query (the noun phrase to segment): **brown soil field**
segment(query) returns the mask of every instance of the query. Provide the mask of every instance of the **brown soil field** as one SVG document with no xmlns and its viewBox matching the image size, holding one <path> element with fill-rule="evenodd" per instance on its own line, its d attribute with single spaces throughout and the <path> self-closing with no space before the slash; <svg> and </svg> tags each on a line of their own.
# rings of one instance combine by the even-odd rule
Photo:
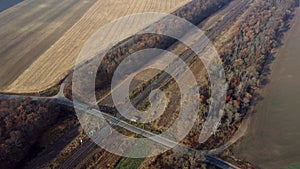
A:
<svg viewBox="0 0 300 169">
<path fill-rule="evenodd" d="M 167 0 L 163 1 L 157 0 L 142 0 L 144 1 L 136 0 L 107 0 L 105 1 L 97 1 L 72 28 L 69 29 L 60 39 L 41 55 L 14 81 L 3 90 L 3 92 L 24 93 L 32 93 L 45 90 L 56 84 L 63 79 L 74 66 L 76 59 L 84 44 L 90 36 L 102 26 L 118 18 L 135 13 L 148 12 L 171 12 L 191 1 L 189 0 Z M 132 33 L 134 33 L 144 26 L 148 25 L 154 22 L 157 18 L 152 19 L 152 18 L 142 23 L 145 25 L 132 26 Z M 20 52 L 20 50 L 12 50 L 16 52 Z"/>
<path fill-rule="evenodd" d="M 79 0 L 72 1 L 68 0 L 64 1 L 56 0 L 50 0 L 46 1 L 40 0 L 34 1 L 24 1 L 15 6 L 8 9 L 0 13 L 0 65 L 1 69 L 0 74 L 0 90 L 2 90 L 15 80 L 21 74 L 41 55 L 49 48 L 70 28 L 74 25 L 95 2 L 96 0 L 83 1 Z"/>
<path fill-rule="evenodd" d="M 300 92 L 299 88 L 300 82 L 299 56 L 300 26 L 300 8 L 297 8 L 295 12 L 295 16 L 291 23 L 291 29 L 285 34 L 282 46 L 278 50 L 275 56 L 275 60 L 271 63 L 270 67 L 271 73 L 269 78 L 270 82 L 264 88 L 260 89 L 260 93 L 263 98 L 255 107 L 255 112 L 251 118 L 251 123 L 244 139 L 240 141 L 239 145 L 236 147 L 235 154 L 238 157 L 248 161 L 261 168 L 291 168 L 300 166 L 300 135 L 299 131 L 300 125 L 299 126 L 300 113 L 299 109 L 300 99 L 299 100 Z"/>
</svg>

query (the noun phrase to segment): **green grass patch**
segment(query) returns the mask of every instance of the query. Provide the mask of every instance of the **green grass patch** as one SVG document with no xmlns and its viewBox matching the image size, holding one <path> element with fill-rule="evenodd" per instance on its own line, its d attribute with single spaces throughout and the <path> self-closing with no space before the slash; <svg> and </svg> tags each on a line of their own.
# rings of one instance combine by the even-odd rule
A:
<svg viewBox="0 0 300 169">
<path fill-rule="evenodd" d="M 141 164 L 142 164 L 145 159 L 146 158 L 133 158 L 123 157 L 120 161 L 115 168 L 116 169 L 138 169 Z M 131 147 L 128 152 L 127 154 L 129 155 L 132 154 L 138 154 L 140 152 L 144 152 L 149 153 L 151 150 L 149 146 L 145 144 L 148 144 L 146 143 L 142 143 L 140 144 L 135 144 L 135 146 Z"/>
<path fill-rule="evenodd" d="M 289 165 L 291 166 L 287 166 L 281 169 L 300 169 L 300 165 Z"/>
<path fill-rule="evenodd" d="M 141 158 L 135 159 L 137 158 L 129 158 L 126 157 L 122 158 L 122 159 L 115 168 L 116 169 L 138 169 L 138 168 L 142 163 L 145 159 L 146 158 Z"/>
</svg>

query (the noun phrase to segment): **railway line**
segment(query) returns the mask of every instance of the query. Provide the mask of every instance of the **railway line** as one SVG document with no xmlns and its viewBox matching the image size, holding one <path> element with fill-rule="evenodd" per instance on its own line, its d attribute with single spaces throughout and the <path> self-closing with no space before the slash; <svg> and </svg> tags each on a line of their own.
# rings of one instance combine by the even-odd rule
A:
<svg viewBox="0 0 300 169">
<path fill-rule="evenodd" d="M 69 100 L 64 97 L 63 94 L 64 82 L 61 86 L 60 92 L 55 96 L 50 98 L 46 97 L 29 97 L 34 100 L 39 100 L 56 99 L 60 104 L 68 106 L 88 113 L 97 117 L 103 118 L 110 122 L 111 126 L 118 126 L 123 128 L 134 133 L 138 134 L 151 139 L 154 141 L 171 148 L 178 146 L 177 143 L 165 138 L 160 137 L 156 137 L 156 135 L 148 131 L 141 129 L 122 120 L 122 119 L 94 109 L 89 105 L 77 104 L 75 105 Z M 98 146 L 94 143 L 90 139 L 82 144 L 79 148 L 75 150 L 72 154 L 63 164 L 61 168 L 71 168 L 75 166 L 96 148 Z M 238 5 L 238 7 L 227 15 L 225 16 L 223 20 L 219 22 L 215 28 L 207 32 L 207 36 L 212 39 L 219 32 L 223 29 L 233 20 L 249 5 L 250 1 L 242 0 Z M 218 167 L 223 168 L 239 168 L 235 166 L 224 161 L 223 160 L 210 155 L 210 152 L 207 152 L 194 150 L 182 145 L 178 145 L 182 148 L 186 150 L 186 152 L 194 151 L 194 155 L 196 154 L 200 157 L 205 161 Z M 148 87 L 138 97 L 135 102 L 137 104 L 142 100 L 144 100 L 151 89 L 152 88 Z M 193 59 L 195 53 L 188 52 L 183 55 L 181 59 L 187 62 Z M 168 74 L 164 73 L 159 75 L 158 84 L 165 83 L 168 78 Z M 0 94 L 0 98 L 4 99 L 17 98 L 23 98 L 27 96 L 5 95 Z M 207 42 L 203 42 L 202 46 L 208 43 Z M 96 142 L 99 138 L 96 138 Z M 175 69 L 172 71 L 176 71 Z"/>
<path fill-rule="evenodd" d="M 226 27 L 228 23 L 229 23 L 233 20 L 249 5 L 250 1 L 244 1 L 244 0 L 237 4 L 235 11 L 234 9 L 226 15 L 222 21 L 220 21 L 214 29 L 209 30 L 206 36 L 211 39 L 215 37 L 217 33 Z M 154 138 L 154 134 L 136 127 L 125 122 L 118 118 L 111 116 L 107 114 L 102 114 L 105 118 L 107 120 L 111 122 L 111 124 L 117 125 L 130 131 L 148 138 Z M 201 158 L 206 159 L 206 161 L 210 163 L 214 163 L 214 161 L 219 161 L 217 166 L 224 168 L 239 168 L 232 165 L 227 165 L 226 162 L 216 158 L 212 156 L 207 157 L 202 151 L 200 154 L 196 155 Z M 147 88 L 143 90 L 139 96 L 133 102 L 134 106 L 138 104 L 147 97 L 153 86 L 147 86 Z M 173 143 L 175 142 L 162 138 L 158 139 L 153 140 L 166 146 L 171 147 L 175 147 L 177 143 Z M 162 73 L 156 81 L 155 84 L 161 84 L 169 80 L 169 75 L 166 73 Z M 193 60 L 194 54 L 193 52 L 187 52 L 180 58 L 187 62 Z M 82 154 L 88 155 L 89 149 L 85 150 L 78 151 L 81 152 L 79 157 L 82 157 Z M 99 111 L 93 110 L 89 113 L 99 117 Z M 110 95 L 112 91 L 98 101 L 98 103 L 100 102 Z M 204 47 L 209 42 L 203 41 L 201 45 Z M 70 158 L 71 160 L 68 159 L 65 164 L 71 164 L 72 158 Z M 93 143 L 89 140 L 86 144 L 93 146 Z M 179 64 L 178 66 L 174 66 L 174 68 L 178 68 Z M 190 148 L 184 146 L 187 150 Z M 176 42 L 173 46 L 178 44 Z M 177 71 L 174 69 L 170 71 Z M 66 167 L 65 165 L 62 166 Z M 77 159 L 79 158 L 74 158 Z"/>
</svg>

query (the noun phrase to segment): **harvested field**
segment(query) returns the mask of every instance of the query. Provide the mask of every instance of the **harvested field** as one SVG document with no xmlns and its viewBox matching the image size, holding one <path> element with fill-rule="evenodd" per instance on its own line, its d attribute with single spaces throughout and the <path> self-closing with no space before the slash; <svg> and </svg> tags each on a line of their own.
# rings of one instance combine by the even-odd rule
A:
<svg viewBox="0 0 300 169">
<path fill-rule="evenodd" d="M 167 0 L 163 1 L 157 0 L 142 0 L 144 1 L 136 0 L 107 0 L 105 1 L 97 1 L 72 28 L 71 28 L 54 44 L 36 60 L 14 81 L 3 90 L 3 92 L 24 93 L 31 93 L 44 90 L 56 84 L 66 76 L 70 70 L 74 67 L 75 61 L 81 49 L 88 38 L 98 29 L 107 23 L 120 17 L 134 13 L 149 12 L 171 12 L 190 1 L 191 0 Z M 13 50 L 15 53 L 23 50 Z M 150 19 L 147 23 L 152 23 Z"/>
<path fill-rule="evenodd" d="M 21 0 L 9 0 L 11 1 L 4 0 L 0 0 L 0 12 L 1 12 L 21 2 L 23 1 Z"/>
<path fill-rule="evenodd" d="M 79 0 L 72 1 L 50 0 L 46 1 L 42 0 L 37 0 L 33 1 L 25 1 L 15 6 L 0 13 L 0 65 L 1 69 L 0 74 L 0 89 L 3 89 L 15 80 L 21 74 L 41 55 L 49 48 L 70 28 L 77 22 L 96 0 L 83 1 Z"/>
</svg>

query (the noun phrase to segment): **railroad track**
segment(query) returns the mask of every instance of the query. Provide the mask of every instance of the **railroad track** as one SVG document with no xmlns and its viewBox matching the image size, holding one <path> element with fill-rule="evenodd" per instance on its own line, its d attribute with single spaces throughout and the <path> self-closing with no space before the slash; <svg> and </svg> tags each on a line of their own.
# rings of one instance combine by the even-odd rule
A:
<svg viewBox="0 0 300 169">
<path fill-rule="evenodd" d="M 231 11 L 230 13 L 225 16 L 223 20 L 219 22 L 215 28 L 210 30 L 206 35 L 209 39 L 212 39 L 223 29 L 232 21 L 247 7 L 251 1 L 243 0 L 242 0 L 236 9 Z M 88 140 L 88 141 L 84 143 L 83 148 L 81 148 L 75 151 L 72 156 L 69 157 L 61 167 L 63 168 L 67 168 L 71 166 L 77 166 L 74 164 L 78 164 L 78 159 L 82 159 L 90 153 L 96 146 L 97 145 L 90 140 Z M 119 118 L 103 114 L 101 115 L 106 116 L 107 120 L 111 122 L 112 126 L 117 125 L 119 125 L 121 121 L 122 125 L 121 127 L 125 128 L 130 131 L 132 129 L 129 128 L 135 129 L 137 128 L 123 121 L 122 118 L 118 119 Z M 147 88 L 143 90 L 142 94 L 137 97 L 139 98 L 135 100 L 133 104 L 138 104 L 147 97 L 149 92 L 150 92 L 153 87 L 152 86 L 148 86 Z M 194 52 L 188 51 L 181 56 L 181 59 L 185 61 L 186 62 L 192 61 L 195 56 Z M 165 73 L 161 73 L 163 74 L 160 74 L 158 79 L 155 84 L 161 84 L 165 82 L 167 80 L 171 80 L 168 78 L 170 74 Z M 149 137 L 154 136 L 154 134 L 146 131 L 135 131 L 135 133 L 142 135 L 149 138 Z M 226 161 L 220 162 L 220 159 L 212 158 L 212 156 L 208 157 L 212 163 L 216 160 L 224 166 L 226 166 Z M 175 146 L 174 145 L 173 141 L 169 142 L 169 140 L 164 141 L 166 140 L 160 142 L 163 144 L 171 147 Z M 208 44 L 208 42 L 204 40 L 200 46 L 204 46 Z M 105 97 L 101 99 L 98 103 L 103 100 L 110 95 L 110 93 L 106 95 L 105 96 Z M 171 71 L 176 71 L 176 65 L 175 68 Z M 91 113 L 95 115 L 94 113 L 100 113 L 98 112 Z M 177 46 L 177 43 L 173 44 Z M 130 126 L 130 128 L 129 127 L 125 126 Z M 153 140 L 156 141 L 158 140 Z"/>
<path fill-rule="evenodd" d="M 89 105 L 80 105 L 77 107 L 69 100 L 60 96 L 59 98 L 48 98 L 48 99 L 56 99 L 61 104 L 85 111 L 87 111 L 91 114 L 98 116 L 101 114 L 106 120 L 110 121 L 111 126 L 119 126 L 124 128 L 135 133 L 142 135 L 146 137 L 150 137 L 155 136 L 153 133 L 143 130 L 125 122 L 121 119 L 99 111 L 91 109 Z M 97 146 L 95 143 L 89 140 L 82 144 L 82 146 L 75 150 L 72 154 L 61 166 L 61 168 L 72 168 L 76 165 L 89 154 L 94 151 Z M 207 37 L 212 38 L 219 32 L 226 27 L 228 23 L 236 18 L 240 12 L 244 10 L 251 1 L 244 0 L 240 2 L 237 8 L 228 14 L 222 21 L 218 23 L 216 27 L 207 33 Z M 153 141 L 155 141 L 162 144 L 166 146 L 173 147 L 175 143 L 173 141 L 163 138 L 160 138 Z M 183 55 L 181 59 L 187 62 L 188 61 L 193 59 L 194 53 L 188 52 Z M 163 73 L 158 77 L 158 82 L 163 83 L 165 79 L 168 79 L 168 74 Z M 136 100 L 136 104 L 137 104 L 148 95 L 147 94 L 149 91 L 148 87 L 145 93 L 137 97 L 140 98 Z M 47 99 L 40 97 L 29 97 L 36 100 Z M 15 96 L 8 96 L 6 96 L 0 95 L 0 97 L 5 98 L 11 98 Z M 214 158 L 212 161 L 216 160 L 220 162 L 220 159 Z M 205 158 L 210 154 L 203 154 Z M 203 41 L 204 46 L 207 42 Z M 16 96 L 17 97 L 25 97 L 23 96 Z M 186 147 L 189 152 L 190 149 Z M 96 138 L 96 140 L 102 138 Z"/>
</svg>

